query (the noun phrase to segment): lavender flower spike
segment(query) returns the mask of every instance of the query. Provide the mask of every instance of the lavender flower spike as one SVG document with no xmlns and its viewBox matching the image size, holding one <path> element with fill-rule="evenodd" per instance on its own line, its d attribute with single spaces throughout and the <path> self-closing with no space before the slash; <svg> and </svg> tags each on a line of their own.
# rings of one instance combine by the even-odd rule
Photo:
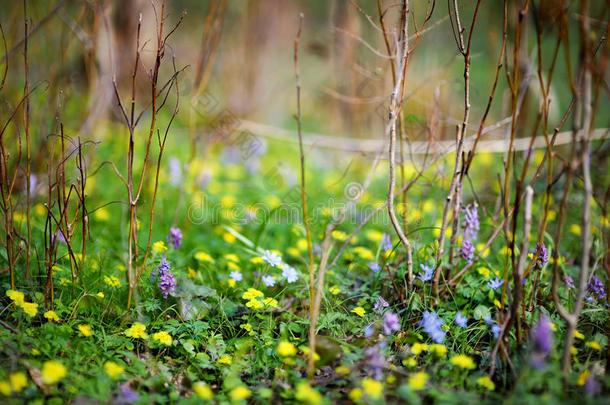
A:
<svg viewBox="0 0 610 405">
<path fill-rule="evenodd" d="M 182 234 L 181 230 L 178 228 L 171 227 L 168 235 L 167 238 L 168 243 L 172 243 L 174 248 L 174 249 L 178 249 L 181 245 L 183 235 Z"/>
<path fill-rule="evenodd" d="M 470 204 L 463 209 L 464 215 L 464 238 L 469 241 L 476 240 L 480 226 L 477 208 L 476 203 L 474 204 Z"/>
<path fill-rule="evenodd" d="M 162 257 L 160 263 L 152 274 L 151 278 L 154 282 L 154 280 L 158 274 L 159 282 L 158 287 L 162 292 L 165 299 L 167 299 L 168 294 L 175 292 L 176 282 L 174 275 L 170 271 L 171 266 L 164 256 Z"/>
</svg>

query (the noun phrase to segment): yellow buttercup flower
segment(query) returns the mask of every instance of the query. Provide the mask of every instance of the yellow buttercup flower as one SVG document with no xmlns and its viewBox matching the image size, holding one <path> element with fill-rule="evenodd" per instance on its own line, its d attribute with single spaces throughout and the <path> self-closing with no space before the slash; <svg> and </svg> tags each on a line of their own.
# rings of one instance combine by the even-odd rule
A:
<svg viewBox="0 0 610 405">
<path fill-rule="evenodd" d="M 468 356 L 463 354 L 459 354 L 452 357 L 451 356 L 450 362 L 455 365 L 464 369 L 473 369 L 476 367 L 474 362 L 472 358 Z"/>
<path fill-rule="evenodd" d="M 19 307 L 23 305 L 25 301 L 24 300 L 24 294 L 21 292 L 14 290 L 8 290 L 7 289 L 6 294 L 15 304 L 15 305 Z"/>
<path fill-rule="evenodd" d="M 230 395 L 231 399 L 235 401 L 243 400 L 247 399 L 251 396 L 251 392 L 250 389 L 244 386 L 237 386 L 231 390 Z"/>
<path fill-rule="evenodd" d="M 223 234 L 223 238 L 226 242 L 230 243 L 234 243 L 236 240 L 236 238 L 232 233 L 226 232 Z"/>
<path fill-rule="evenodd" d="M 49 321 L 59 321 L 59 318 L 57 314 L 52 310 L 50 310 L 46 312 L 42 315 Z"/>
<path fill-rule="evenodd" d="M 336 295 L 340 293 L 341 291 L 339 287 L 337 286 L 331 286 L 333 287 L 329 288 L 329 292 L 334 295 Z"/>
<path fill-rule="evenodd" d="M 594 341 L 588 341 L 590 342 L 586 342 L 586 346 L 598 351 L 601 350 L 601 347 L 598 342 Z"/>
<path fill-rule="evenodd" d="M 146 327 L 143 323 L 135 322 L 131 327 L 124 332 L 126 336 L 134 338 L 140 338 L 147 339 L 148 337 L 147 333 L 145 331 Z"/>
<path fill-rule="evenodd" d="M 116 379 L 118 378 L 124 373 L 125 369 L 123 366 L 116 363 L 112 361 L 107 361 L 104 365 L 104 369 L 106 374 L 112 379 Z"/>
<path fill-rule="evenodd" d="M 160 331 L 153 334 L 153 340 L 159 341 L 160 343 L 164 345 L 169 346 L 172 344 L 173 340 L 170 334 L 164 331 Z"/>
<path fill-rule="evenodd" d="M 582 340 L 584 339 L 584 335 L 580 332 L 577 330 L 575 330 L 574 333 L 574 338 Z"/>
<path fill-rule="evenodd" d="M 403 360 L 403 365 L 411 367 L 415 367 L 417 365 L 417 361 L 413 357 L 409 357 Z"/>
<path fill-rule="evenodd" d="M 349 367 L 341 365 L 337 367 L 336 366 L 335 371 L 336 373 L 344 375 L 348 375 L 350 372 L 351 371 Z"/>
<path fill-rule="evenodd" d="M 407 382 L 409 386 L 413 391 L 417 391 L 423 389 L 426 385 L 429 378 L 428 374 L 424 372 L 417 372 L 409 377 Z"/>
<path fill-rule="evenodd" d="M 38 311 L 38 305 L 39 304 L 35 303 L 24 302 L 21 306 L 24 311 L 28 316 L 32 317 L 36 315 Z"/>
<path fill-rule="evenodd" d="M 302 251 L 304 251 L 308 249 L 308 247 L 307 240 L 302 238 L 297 241 L 297 248 Z"/>
<path fill-rule="evenodd" d="M 262 292 L 256 289 L 252 288 L 248 288 L 244 294 L 242 295 L 242 299 L 248 299 L 248 300 L 257 298 L 258 297 L 263 297 L 264 295 Z"/>
<path fill-rule="evenodd" d="M 376 242 L 380 242 L 383 238 L 383 233 L 376 230 L 370 230 L 366 233 L 366 237 L 369 241 Z"/>
<path fill-rule="evenodd" d="M 103 292 L 99 292 L 95 295 L 99 298 L 102 298 L 102 300 L 105 296 Z"/>
<path fill-rule="evenodd" d="M 83 336 L 88 337 L 92 335 L 91 329 L 90 325 L 86 324 L 79 324 L 77 327 L 82 334 Z"/>
<path fill-rule="evenodd" d="M 54 384 L 58 382 L 66 376 L 67 370 L 63 364 L 55 361 L 46 361 L 43 365 L 41 372 L 42 379 L 44 383 L 49 385 Z"/>
<path fill-rule="evenodd" d="M 430 347 L 430 351 L 440 357 L 444 357 L 447 353 L 447 348 L 445 345 L 441 344 L 432 344 Z"/>
<path fill-rule="evenodd" d="M 168 250 L 168 249 L 164 241 L 158 241 L 154 243 L 152 249 L 154 253 L 159 254 L 163 252 Z"/>
<path fill-rule="evenodd" d="M 590 372 L 589 370 L 585 370 L 579 374 L 577 381 L 577 385 L 581 386 L 585 386 L 584 385 L 586 381 L 589 377 L 590 376 Z"/>
<path fill-rule="evenodd" d="M 320 393 L 313 388 L 306 382 L 301 382 L 296 385 L 295 391 L 295 398 L 299 401 L 311 404 L 318 404 L 322 402 L 322 397 Z"/>
<path fill-rule="evenodd" d="M 21 392 L 27 385 L 28 381 L 26 375 L 22 372 L 15 372 L 17 373 L 12 373 L 9 377 L 11 388 L 13 392 Z"/>
<path fill-rule="evenodd" d="M 356 307 L 350 311 L 360 316 L 360 317 L 364 317 L 365 313 L 365 310 L 361 307 Z"/>
<path fill-rule="evenodd" d="M 278 345 L 277 350 L 278 354 L 283 357 L 288 357 L 295 356 L 297 352 L 297 350 L 295 346 L 291 343 L 287 341 L 281 341 Z"/>
<path fill-rule="evenodd" d="M 423 352 L 428 350 L 428 345 L 424 343 L 421 343 L 418 342 L 414 343 L 411 349 L 412 353 L 416 355 L 418 355 L 422 353 Z"/>
<path fill-rule="evenodd" d="M 204 400 L 208 400 L 208 401 L 213 399 L 213 392 L 209 385 L 205 383 L 200 381 L 193 384 L 193 390 L 198 397 Z"/>
<path fill-rule="evenodd" d="M 366 378 L 361 381 L 363 390 L 368 396 L 374 399 L 380 398 L 383 392 L 383 384 L 376 380 L 370 378 Z"/>
<path fill-rule="evenodd" d="M 493 381 L 491 380 L 489 376 L 481 376 L 483 377 L 479 377 L 476 381 L 477 384 L 491 391 L 495 390 L 495 385 Z"/>
<path fill-rule="evenodd" d="M 339 230 L 335 230 L 331 232 L 331 234 L 332 238 L 338 241 L 343 241 L 347 240 L 348 236 L 347 234 Z"/>
<path fill-rule="evenodd" d="M 5 396 L 9 396 L 11 393 L 11 387 L 9 382 L 4 380 L 1 380 L 0 383 L 0 393 Z"/>
<path fill-rule="evenodd" d="M 231 254 L 225 254 L 224 257 L 226 260 L 231 261 L 238 263 L 240 261 L 238 256 L 234 254 L 230 253 Z"/>
<path fill-rule="evenodd" d="M 363 393 L 361 389 L 359 388 L 354 388 L 349 392 L 348 397 L 353 401 L 357 403 L 358 402 L 362 399 Z"/>
<path fill-rule="evenodd" d="M 226 364 L 230 365 L 232 363 L 232 359 L 231 356 L 225 355 L 224 355 L 220 357 L 217 362 L 220 364 Z"/>
<path fill-rule="evenodd" d="M 119 279 L 115 276 L 104 276 L 104 281 L 108 286 L 113 287 L 120 287 L 121 285 L 121 283 Z"/>
<path fill-rule="evenodd" d="M 200 251 L 194 254 L 195 259 L 201 262 L 205 262 L 214 263 L 214 259 L 208 254 L 202 251 Z"/>
</svg>

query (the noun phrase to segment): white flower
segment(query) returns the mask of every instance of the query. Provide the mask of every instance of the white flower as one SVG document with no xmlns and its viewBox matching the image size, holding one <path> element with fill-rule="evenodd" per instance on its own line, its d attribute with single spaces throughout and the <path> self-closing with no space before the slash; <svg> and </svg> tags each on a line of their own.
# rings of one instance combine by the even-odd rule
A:
<svg viewBox="0 0 610 405">
<path fill-rule="evenodd" d="M 230 278 L 237 282 L 237 281 L 241 281 L 243 278 L 243 276 L 241 272 L 237 270 L 230 272 Z"/>
<path fill-rule="evenodd" d="M 295 268 L 292 267 L 285 264 L 282 268 L 282 276 L 285 277 L 287 282 L 289 283 L 293 283 L 297 281 L 298 281 L 298 273 Z"/>
<path fill-rule="evenodd" d="M 274 252 L 272 252 L 268 250 L 267 249 L 262 257 L 262 259 L 265 261 L 273 267 L 279 267 L 282 262 L 281 256 Z"/>
<path fill-rule="evenodd" d="M 273 287 L 275 284 L 275 279 L 273 276 L 269 275 L 266 275 L 262 277 L 262 279 L 263 283 L 268 287 Z"/>
</svg>

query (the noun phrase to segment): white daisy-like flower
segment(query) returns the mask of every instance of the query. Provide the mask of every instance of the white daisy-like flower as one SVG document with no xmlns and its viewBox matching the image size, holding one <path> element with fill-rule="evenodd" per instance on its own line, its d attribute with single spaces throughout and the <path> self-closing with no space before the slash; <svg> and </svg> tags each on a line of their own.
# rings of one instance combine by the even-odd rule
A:
<svg viewBox="0 0 610 405">
<path fill-rule="evenodd" d="M 243 276 L 241 272 L 237 270 L 230 272 L 230 278 L 235 281 L 241 281 L 243 278 Z"/>
<path fill-rule="evenodd" d="M 270 275 L 266 275 L 262 277 L 262 282 L 268 287 L 272 287 L 275 285 L 275 281 L 276 282 L 274 277 Z"/>
<path fill-rule="evenodd" d="M 282 268 L 282 276 L 287 279 L 285 280 L 289 283 L 293 283 L 297 281 L 298 281 L 298 273 L 295 268 L 292 267 L 285 264 Z"/>
<path fill-rule="evenodd" d="M 274 252 L 272 252 L 268 250 L 266 250 L 261 258 L 273 267 L 279 267 L 282 262 L 281 256 Z"/>
</svg>

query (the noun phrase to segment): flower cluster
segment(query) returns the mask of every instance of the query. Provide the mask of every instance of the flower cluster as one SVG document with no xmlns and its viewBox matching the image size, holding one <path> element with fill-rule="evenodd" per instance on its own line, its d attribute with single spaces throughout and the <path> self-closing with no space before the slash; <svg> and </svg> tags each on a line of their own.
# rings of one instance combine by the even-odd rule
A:
<svg viewBox="0 0 610 405">
<path fill-rule="evenodd" d="M 178 249 L 181 245 L 183 236 L 181 231 L 179 228 L 171 227 L 169 233 L 167 237 L 167 241 L 173 245 L 174 249 Z"/>
<path fill-rule="evenodd" d="M 278 302 L 274 298 L 268 297 L 264 298 L 264 293 L 256 289 L 252 288 L 248 288 L 248 290 L 242 295 L 242 299 L 248 300 L 245 307 L 251 308 L 255 310 L 261 310 L 265 308 L 278 308 Z"/>
<path fill-rule="evenodd" d="M 537 243 L 535 250 L 533 254 L 536 259 L 535 266 L 538 269 L 542 269 L 544 266 L 549 260 L 549 252 L 544 243 Z"/>
<path fill-rule="evenodd" d="M 435 312 L 429 311 L 425 311 L 423 314 L 423 318 L 420 324 L 424 329 L 424 330 L 431 338 L 431 339 L 437 343 L 443 343 L 446 333 L 442 328 L 444 322 Z"/>
<path fill-rule="evenodd" d="M 541 315 L 538 324 L 531 330 L 531 340 L 533 344 L 533 350 L 529 360 L 531 366 L 538 369 L 543 368 L 553 345 L 553 340 L 551 323 L 549 319 L 546 315 Z"/>
<path fill-rule="evenodd" d="M 587 285 L 587 291 L 596 296 L 600 299 L 604 299 L 606 296 L 605 288 L 603 283 L 597 276 L 593 275 Z"/>
<path fill-rule="evenodd" d="M 162 292 L 165 299 L 167 299 L 168 294 L 175 292 L 176 282 L 174 275 L 170 272 L 171 266 L 164 256 L 162 257 L 159 265 L 151 275 L 151 281 L 154 281 L 158 274 L 159 282 L 158 287 Z"/>
<path fill-rule="evenodd" d="M 460 254 L 464 260 L 470 263 L 474 258 L 474 254 L 475 250 L 474 246 L 474 242 L 477 238 L 480 225 L 476 203 L 470 204 L 463 210 L 464 214 L 464 239 L 462 240 L 462 244 L 460 248 Z"/>
</svg>

